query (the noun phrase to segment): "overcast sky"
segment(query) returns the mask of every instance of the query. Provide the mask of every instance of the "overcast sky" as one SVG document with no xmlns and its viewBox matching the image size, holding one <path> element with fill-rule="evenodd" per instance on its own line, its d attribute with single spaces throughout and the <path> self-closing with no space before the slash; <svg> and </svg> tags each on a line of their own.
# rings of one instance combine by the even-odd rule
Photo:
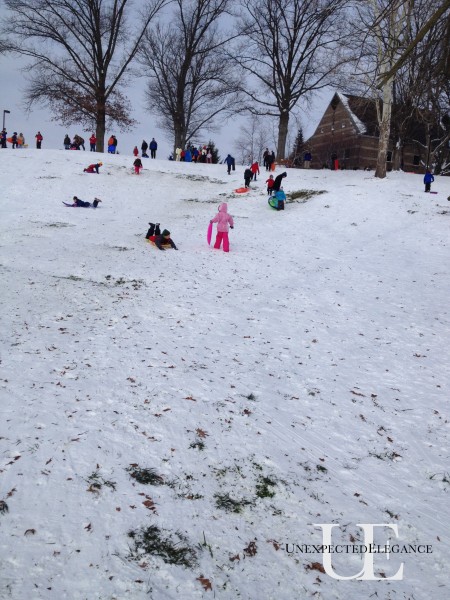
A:
<svg viewBox="0 0 450 600">
<path fill-rule="evenodd" d="M 26 63 L 22 58 L 2 55 L 0 59 L 1 116 L 5 118 L 5 124 L 9 136 L 15 131 L 24 133 L 26 142 L 31 146 L 35 144 L 35 135 L 39 129 L 44 138 L 42 147 L 54 149 L 63 148 L 63 140 L 66 133 L 72 138 L 78 133 L 87 141 L 92 132 L 80 127 L 72 126 L 68 128 L 51 120 L 50 111 L 36 107 L 28 115 L 23 105 L 23 94 L 26 83 L 25 77 L 21 69 Z M 118 152 L 131 155 L 135 144 L 139 149 L 144 138 L 148 143 L 154 136 L 158 144 L 157 158 L 167 158 L 172 150 L 172 140 L 170 136 L 156 127 L 156 117 L 150 114 L 144 107 L 144 91 L 146 83 L 145 78 L 140 78 L 126 92 L 131 102 L 134 118 L 140 123 L 127 133 L 122 133 L 118 130 L 107 131 L 105 143 L 110 134 L 115 134 L 118 140 Z M 205 133 L 204 144 L 211 138 L 216 144 L 222 159 L 229 153 L 238 156 L 236 144 L 244 118 L 232 119 L 217 132 Z M 328 89 L 317 97 L 312 110 L 302 112 L 302 105 L 298 107 L 305 140 L 313 134 L 322 115 L 333 94 L 333 90 Z M 296 135 L 294 118 L 292 121 L 292 140 Z M 0 4 L 0 17 L 7 13 Z M 10 114 L 3 114 L 5 109 L 10 110 Z"/>
</svg>

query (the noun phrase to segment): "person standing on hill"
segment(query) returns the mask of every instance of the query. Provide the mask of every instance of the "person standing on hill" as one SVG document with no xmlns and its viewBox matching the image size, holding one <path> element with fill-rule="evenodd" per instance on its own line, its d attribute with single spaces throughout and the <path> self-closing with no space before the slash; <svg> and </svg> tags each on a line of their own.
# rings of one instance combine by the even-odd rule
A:
<svg viewBox="0 0 450 600">
<path fill-rule="evenodd" d="M 36 147 L 37 149 L 41 149 L 41 145 L 43 140 L 43 137 L 40 131 L 38 131 L 35 137 L 36 141 Z"/>
<path fill-rule="evenodd" d="M 63 142 L 65 150 L 69 150 L 70 148 L 71 142 L 70 138 L 68 134 L 66 134 Z"/>
<path fill-rule="evenodd" d="M 230 154 L 229 154 L 228 154 L 225 160 L 225 161 L 227 165 L 227 172 L 229 175 L 233 166 L 234 168 L 235 160 Z"/>
<path fill-rule="evenodd" d="M 217 215 L 209 223 L 217 223 L 217 231 L 216 240 L 214 245 L 214 249 L 219 249 L 223 241 L 223 252 L 229 252 L 229 241 L 228 234 L 229 228 L 233 229 L 234 227 L 233 217 L 227 212 L 228 203 L 223 203 L 219 205 L 219 206 Z"/>
<path fill-rule="evenodd" d="M 434 182 L 434 177 L 429 169 L 427 169 L 423 180 L 425 185 L 425 192 L 430 192 L 431 190 L 431 183 Z"/>
<path fill-rule="evenodd" d="M 90 151 L 92 152 L 96 152 L 96 143 L 97 139 L 94 133 L 93 133 L 89 139 L 90 147 Z"/>
<path fill-rule="evenodd" d="M 153 137 L 152 139 L 149 146 L 151 153 L 151 158 L 154 159 L 156 158 L 157 143 Z"/>
<path fill-rule="evenodd" d="M 148 144 L 144 139 L 141 145 L 141 153 L 142 157 L 147 158 L 149 157 L 147 153 L 148 145 Z"/>
</svg>

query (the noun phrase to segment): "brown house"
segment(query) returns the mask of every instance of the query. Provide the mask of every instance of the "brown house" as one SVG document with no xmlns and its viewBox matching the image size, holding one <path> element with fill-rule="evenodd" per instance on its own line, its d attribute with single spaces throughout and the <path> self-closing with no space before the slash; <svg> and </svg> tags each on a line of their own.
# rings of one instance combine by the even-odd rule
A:
<svg viewBox="0 0 450 600">
<path fill-rule="evenodd" d="M 311 168 L 318 168 L 361 169 L 375 169 L 377 160 L 379 131 L 377 119 L 375 101 L 340 93 L 335 93 L 314 134 L 305 143 L 305 148 L 312 153 Z M 424 172 L 424 165 L 426 161 L 426 147 L 418 142 L 410 141 L 403 145 L 399 159 L 399 165 L 402 170 L 419 173 Z M 394 145 L 391 140 L 387 157 L 387 170 L 392 170 Z"/>
</svg>

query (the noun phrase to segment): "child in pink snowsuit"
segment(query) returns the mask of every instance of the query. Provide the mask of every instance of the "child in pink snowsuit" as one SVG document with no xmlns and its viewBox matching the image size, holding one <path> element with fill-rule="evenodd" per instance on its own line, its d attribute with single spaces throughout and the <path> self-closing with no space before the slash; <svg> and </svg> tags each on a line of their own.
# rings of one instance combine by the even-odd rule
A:
<svg viewBox="0 0 450 600">
<path fill-rule="evenodd" d="M 222 203 L 219 207 L 217 215 L 209 223 L 217 223 L 217 231 L 216 240 L 214 246 L 215 249 L 220 249 L 221 244 L 223 239 L 223 252 L 229 252 L 229 240 L 228 236 L 229 226 L 232 230 L 234 226 L 233 218 L 227 211 L 227 203 Z"/>
</svg>

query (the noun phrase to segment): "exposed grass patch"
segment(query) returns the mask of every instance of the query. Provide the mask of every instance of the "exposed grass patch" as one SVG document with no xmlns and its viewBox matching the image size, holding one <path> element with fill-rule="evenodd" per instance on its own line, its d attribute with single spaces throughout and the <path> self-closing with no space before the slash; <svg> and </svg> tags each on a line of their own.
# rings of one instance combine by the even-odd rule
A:
<svg viewBox="0 0 450 600">
<path fill-rule="evenodd" d="M 74 225 L 68 223 L 60 222 L 53 222 L 55 223 L 50 223 L 43 225 L 46 227 L 58 228 L 73 227 Z"/>
<path fill-rule="evenodd" d="M 313 197 L 317 195 L 321 195 L 322 194 L 327 193 L 326 190 L 308 190 L 304 189 L 290 192 L 286 194 L 286 203 L 302 203 L 307 201 Z"/>
<path fill-rule="evenodd" d="M 266 476 L 259 476 L 256 486 L 256 496 L 260 498 L 272 498 L 275 494 L 274 488 L 277 484 L 276 480 Z"/>
<path fill-rule="evenodd" d="M 146 485 L 153 485 L 155 486 L 164 485 L 165 482 L 163 477 L 157 473 L 154 469 L 148 468 L 142 468 L 137 465 L 130 465 L 126 470 L 130 475 L 134 479 L 139 483 Z"/>
<path fill-rule="evenodd" d="M 116 487 L 116 482 L 104 479 L 99 473 L 98 471 L 94 471 L 85 481 L 90 485 L 87 491 L 94 493 L 99 493 L 103 486 L 108 487 L 115 491 Z"/>
<path fill-rule="evenodd" d="M 189 546 L 187 538 L 179 532 L 171 533 L 161 529 L 155 525 L 140 528 L 140 529 L 128 532 L 128 536 L 133 540 L 134 547 L 130 549 L 130 553 L 128 557 L 133 560 L 140 560 L 145 555 L 156 556 L 162 558 L 165 563 L 183 566 L 187 568 L 192 568 L 196 566 L 197 562 L 197 554 L 194 548 Z"/>
<path fill-rule="evenodd" d="M 191 443 L 189 447 L 190 448 L 197 449 L 201 451 L 205 449 L 205 444 L 202 440 L 198 439 L 196 441 Z"/>
<path fill-rule="evenodd" d="M 9 510 L 9 508 L 6 502 L 2 500 L 0 502 L 0 513 L 2 514 L 6 514 Z"/>
<path fill-rule="evenodd" d="M 219 494 L 217 493 L 213 495 L 216 500 L 216 507 L 228 512 L 241 513 L 244 507 L 253 503 L 246 499 L 236 500 L 230 497 L 229 493 L 223 494 Z"/>
</svg>

